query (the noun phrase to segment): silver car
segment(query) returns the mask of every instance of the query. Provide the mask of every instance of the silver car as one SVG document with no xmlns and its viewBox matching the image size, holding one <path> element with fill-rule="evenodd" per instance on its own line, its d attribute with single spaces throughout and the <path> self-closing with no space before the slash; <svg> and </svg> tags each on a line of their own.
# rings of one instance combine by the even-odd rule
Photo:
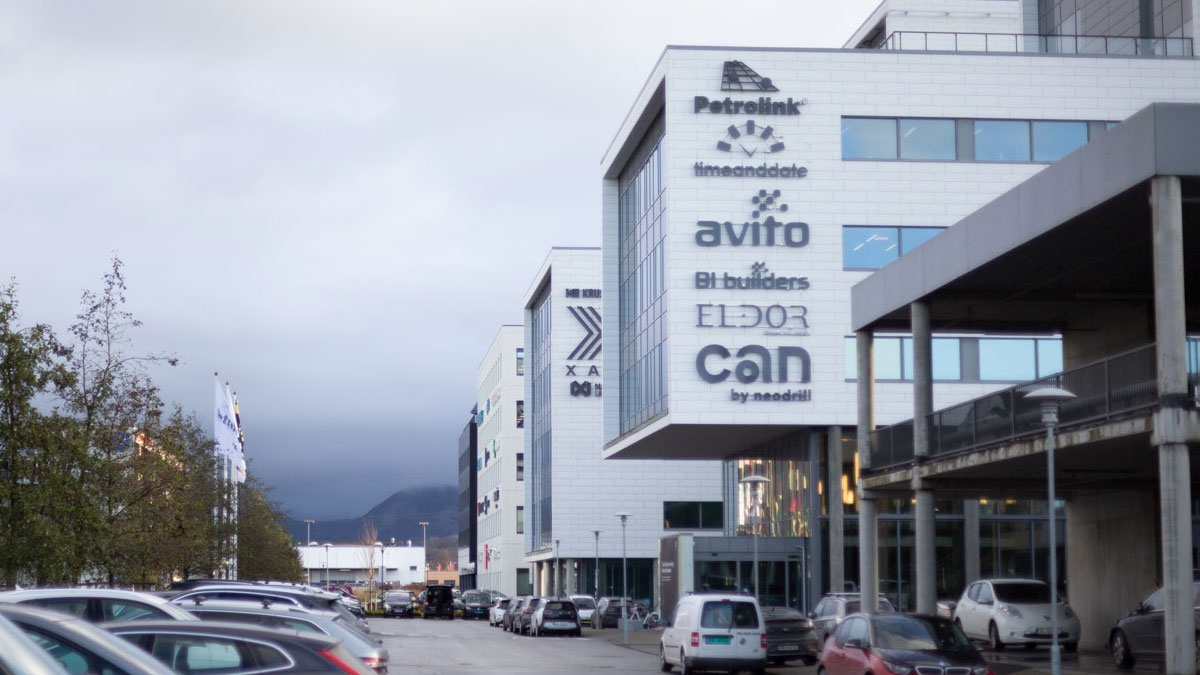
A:
<svg viewBox="0 0 1200 675">
<path fill-rule="evenodd" d="M 255 601 L 276 608 L 292 606 L 306 609 L 312 612 L 332 617 L 339 616 L 350 625 L 365 633 L 369 633 L 370 629 L 366 621 L 353 615 L 340 601 L 341 594 L 323 591 L 311 591 L 304 587 L 269 584 L 242 584 L 220 585 L 213 584 L 194 588 L 173 597 L 170 602 L 187 610 L 200 605 L 207 601 Z"/>
<path fill-rule="evenodd" d="M 14 624 L 0 616 L 0 672 L 15 673 L 22 675 L 67 675 L 69 671 L 64 668 Z"/>
<path fill-rule="evenodd" d="M 129 644 L 85 620 L 57 612 L 30 606 L 0 603 L 0 615 L 14 624 L 70 673 L 125 673 L 129 675 L 176 675 L 173 671 L 149 655 L 137 649 L 131 649 Z M 125 625 L 134 625 L 139 622 L 121 622 Z"/>
<path fill-rule="evenodd" d="M 126 590 L 83 588 L 47 588 L 0 592 L 0 602 L 20 604 L 39 607 L 71 615 L 90 622 L 152 620 L 158 619 L 195 620 L 188 612 L 155 595 Z"/>
<path fill-rule="evenodd" d="M 195 608 L 193 612 L 200 620 L 246 623 L 272 628 L 289 629 L 301 632 L 315 632 L 339 639 L 348 651 L 377 673 L 382 674 L 387 672 L 389 661 L 389 652 L 378 640 L 348 625 L 344 621 L 309 612 L 283 609 L 265 609 L 252 603 L 211 601 Z"/>
</svg>

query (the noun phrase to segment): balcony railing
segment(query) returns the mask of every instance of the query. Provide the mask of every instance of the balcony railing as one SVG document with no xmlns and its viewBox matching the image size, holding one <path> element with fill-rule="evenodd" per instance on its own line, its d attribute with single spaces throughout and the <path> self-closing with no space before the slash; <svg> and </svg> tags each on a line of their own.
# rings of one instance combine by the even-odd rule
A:
<svg viewBox="0 0 1200 675">
<path fill-rule="evenodd" d="M 886 50 L 973 52 L 1141 56 L 1148 57 L 1193 57 L 1193 43 L 1191 38 L 1112 36 L 1061 35 L 904 31 L 895 31 L 879 47 Z"/>
<path fill-rule="evenodd" d="M 1038 403 L 1026 399 L 1025 394 L 1044 387 L 1063 388 L 1075 394 L 1076 398 L 1061 404 L 1059 428 L 1068 428 L 1122 417 L 1153 408 L 1158 402 L 1156 352 L 1156 345 L 1149 345 L 1082 367 L 1022 384 L 930 414 L 930 457 L 947 455 L 1032 437 L 1045 433 Z M 913 421 L 910 420 L 871 432 L 871 471 L 883 470 L 907 464 L 914 458 L 912 433 Z M 1200 344 L 1189 339 L 1188 350 L 1189 381 L 1195 388 L 1200 362 Z"/>
</svg>

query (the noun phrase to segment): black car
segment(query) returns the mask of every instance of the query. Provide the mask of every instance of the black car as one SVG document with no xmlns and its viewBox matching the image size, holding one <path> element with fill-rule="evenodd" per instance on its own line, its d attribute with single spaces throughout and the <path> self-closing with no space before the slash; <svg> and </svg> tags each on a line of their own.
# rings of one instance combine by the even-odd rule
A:
<svg viewBox="0 0 1200 675">
<path fill-rule="evenodd" d="M 812 622 L 798 610 L 784 606 L 770 606 L 761 608 L 766 625 L 767 659 L 774 665 L 781 665 L 791 660 L 802 660 L 804 665 L 811 665 L 817 662 L 818 648 Z"/>
<path fill-rule="evenodd" d="M 1164 619 L 1164 589 L 1159 589 L 1151 594 L 1126 616 L 1113 623 L 1108 640 L 1109 650 L 1115 664 L 1122 669 L 1131 669 L 1138 660 L 1158 662 L 1164 660 L 1165 644 Z M 1198 625 L 1200 625 L 1200 581 L 1194 584 L 1194 602 Z"/>
<path fill-rule="evenodd" d="M 856 613 L 845 617 L 822 648 L 820 656 L 820 670 L 837 673 L 942 673 L 983 674 L 991 672 L 981 654 L 956 625 L 946 618 L 926 615 L 889 613 L 869 614 Z"/>
<path fill-rule="evenodd" d="M 529 598 L 521 607 L 519 611 L 514 617 L 514 632 L 521 634 L 532 634 L 532 626 L 535 613 L 543 600 L 541 597 L 534 596 Z"/>
<path fill-rule="evenodd" d="M 452 587 L 447 585 L 430 585 L 424 593 L 424 619 L 435 617 L 444 617 L 451 620 L 454 618 L 455 600 Z"/>
<path fill-rule="evenodd" d="M 415 596 L 411 591 L 401 590 L 392 590 L 384 593 L 382 601 L 385 616 L 394 617 L 412 617 L 415 600 Z"/>
<path fill-rule="evenodd" d="M 503 617 L 502 626 L 505 631 L 517 632 L 518 623 L 517 618 L 521 613 L 521 608 L 530 600 L 529 596 L 522 596 L 511 600 L 508 608 Z"/>
<path fill-rule="evenodd" d="M 480 619 L 484 619 L 488 618 L 489 610 L 491 603 L 491 595 L 485 591 L 472 590 L 474 591 L 465 591 L 462 597 L 463 607 L 463 618 Z"/>
<path fill-rule="evenodd" d="M 104 623 L 101 627 L 145 651 L 177 673 L 203 672 L 215 668 L 224 673 L 253 672 L 268 672 L 292 675 L 351 675 L 375 675 L 374 671 L 348 651 L 338 640 L 319 633 L 272 629 L 231 622 L 181 622 L 146 621 L 138 622 Z"/>
</svg>

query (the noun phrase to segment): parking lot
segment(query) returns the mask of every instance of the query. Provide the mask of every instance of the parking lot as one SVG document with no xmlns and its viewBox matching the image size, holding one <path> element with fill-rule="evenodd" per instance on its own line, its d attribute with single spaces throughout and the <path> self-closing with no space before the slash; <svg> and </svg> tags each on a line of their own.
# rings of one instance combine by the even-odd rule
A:
<svg viewBox="0 0 1200 675">
<path fill-rule="evenodd" d="M 581 673 L 659 673 L 657 650 L 660 630 L 631 631 L 629 644 L 624 646 L 622 630 L 596 630 L 585 628 L 581 638 L 520 636 L 488 626 L 487 621 L 400 619 L 370 619 L 371 628 L 390 650 L 392 662 L 391 672 L 424 675 L 476 674 L 484 670 L 490 675 Z M 1046 675 L 1050 674 L 1048 650 L 983 652 L 997 675 Z M 1098 652 L 1062 655 L 1062 672 L 1072 675 L 1097 675 L 1109 673 L 1129 673 L 1114 668 L 1107 654 Z M 812 675 L 817 667 L 770 667 L 767 672 L 782 675 Z M 1134 673 L 1160 672 L 1156 665 L 1138 666 Z"/>
</svg>

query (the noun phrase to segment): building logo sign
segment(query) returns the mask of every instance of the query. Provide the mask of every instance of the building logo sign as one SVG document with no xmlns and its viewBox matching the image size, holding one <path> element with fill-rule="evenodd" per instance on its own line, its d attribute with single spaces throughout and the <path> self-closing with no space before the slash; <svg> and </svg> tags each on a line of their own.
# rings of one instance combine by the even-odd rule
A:
<svg viewBox="0 0 1200 675">
<path fill-rule="evenodd" d="M 763 77 L 744 63 L 739 61 L 725 61 L 723 66 L 721 91 L 763 91 L 774 92 L 779 90 L 773 84 L 770 78 Z"/>
<path fill-rule="evenodd" d="M 572 379 L 569 384 L 569 392 L 572 397 L 600 397 L 602 393 L 602 382 L 586 378 L 601 378 L 600 368 L 594 363 L 577 363 L 581 362 L 594 362 L 602 351 L 602 318 L 597 308 L 593 306 L 569 305 L 566 309 L 583 329 L 585 335 L 565 359 L 570 363 L 565 363 L 566 377 L 582 379 Z M 570 298 L 600 298 L 600 289 L 566 289 L 566 296 Z"/>
<path fill-rule="evenodd" d="M 780 290 L 785 291 L 809 289 L 810 283 L 807 277 L 779 276 L 769 270 L 764 262 L 754 262 L 751 267 L 750 274 L 743 276 L 725 272 L 720 275 L 710 271 L 697 271 L 694 276 L 694 288 L 702 290 Z"/>
<path fill-rule="evenodd" d="M 783 222 L 770 215 L 760 222 L 757 218 L 764 212 L 777 211 L 782 214 L 788 210 L 788 205 L 778 201 L 779 191 L 759 190 L 751 199 L 753 220 L 740 223 L 698 220 L 695 240 L 698 245 L 706 247 L 731 246 L 755 246 L 802 248 L 809 244 L 809 225 L 803 222 Z"/>
<path fill-rule="evenodd" d="M 707 328 L 764 329 L 765 335 L 787 335 L 804 336 L 809 334 L 808 309 L 805 305 L 759 304 L 723 304 L 701 303 L 697 305 L 697 328 Z"/>
<path fill-rule="evenodd" d="M 787 116 L 798 116 L 802 114 L 802 107 L 808 104 L 807 98 L 795 99 L 788 97 L 786 101 L 763 97 L 746 100 L 736 100 L 729 97 L 722 99 L 710 99 L 706 96 L 696 95 L 694 99 L 694 113 L 708 112 L 712 114 Z"/>
</svg>

